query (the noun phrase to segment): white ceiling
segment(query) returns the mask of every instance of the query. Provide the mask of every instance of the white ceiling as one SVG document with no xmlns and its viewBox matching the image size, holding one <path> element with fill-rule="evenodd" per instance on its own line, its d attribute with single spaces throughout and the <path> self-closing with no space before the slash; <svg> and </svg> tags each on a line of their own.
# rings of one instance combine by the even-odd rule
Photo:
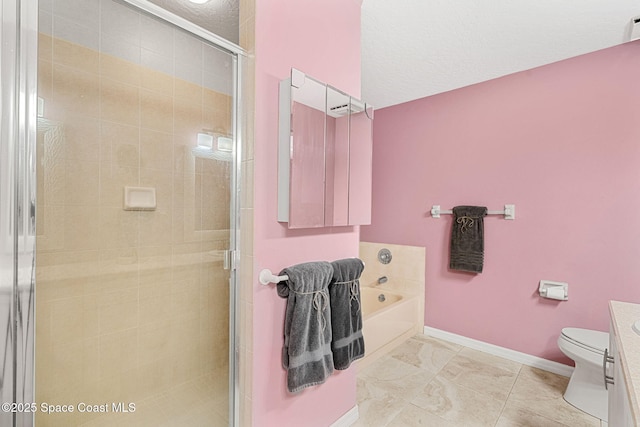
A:
<svg viewBox="0 0 640 427">
<path fill-rule="evenodd" d="M 394 105 L 543 65 L 620 44 L 629 40 L 631 18 L 640 14 L 640 0 L 434 0 L 364 0 L 362 7 L 362 99 L 378 108 Z"/>
</svg>

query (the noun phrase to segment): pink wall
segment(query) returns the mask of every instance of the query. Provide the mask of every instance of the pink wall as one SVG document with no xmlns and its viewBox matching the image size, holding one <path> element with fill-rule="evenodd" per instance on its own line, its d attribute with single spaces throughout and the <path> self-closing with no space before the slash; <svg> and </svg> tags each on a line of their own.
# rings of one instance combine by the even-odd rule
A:
<svg viewBox="0 0 640 427">
<path fill-rule="evenodd" d="M 278 82 L 288 77 L 292 66 L 357 97 L 360 93 L 360 0 L 258 0 L 256 4 L 256 111 L 254 167 L 255 196 L 254 201 L 254 277 L 263 267 L 278 271 L 284 267 L 302 262 L 358 256 L 359 229 L 350 227 L 288 231 L 287 226 L 276 221 L 277 203 Z M 294 397 L 286 391 L 285 372 L 281 366 L 281 355 L 285 301 L 277 296 L 274 285 L 263 287 L 256 280 L 254 284 L 253 403 L 253 420 L 255 426 L 328 426 L 355 405 L 355 374 L 352 369 L 335 374 L 324 384 L 304 391 Z"/>
<path fill-rule="evenodd" d="M 608 299 L 640 302 L 640 82 L 640 42 L 635 42 L 442 94 L 376 111 L 374 129 L 373 225 L 361 229 L 361 240 L 426 246 L 426 325 L 544 358 L 569 363 L 557 348 L 556 341 L 562 327 L 574 326 L 608 331 Z M 482 205 L 500 210 L 506 202 L 516 204 L 516 221 L 508 221 L 495 216 L 485 218 L 485 266 L 481 276 L 448 271 L 448 242 L 452 216 L 435 219 L 428 214 L 431 205 L 440 204 L 444 210 L 460 204 Z M 536 293 L 540 278 L 569 282 L 569 302 L 541 299 Z"/>
</svg>

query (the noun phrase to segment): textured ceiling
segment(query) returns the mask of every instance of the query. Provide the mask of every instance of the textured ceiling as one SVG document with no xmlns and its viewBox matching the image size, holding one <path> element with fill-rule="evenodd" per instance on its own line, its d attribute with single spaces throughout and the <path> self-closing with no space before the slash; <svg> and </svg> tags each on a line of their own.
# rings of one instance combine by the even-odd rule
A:
<svg viewBox="0 0 640 427">
<path fill-rule="evenodd" d="M 397 104 L 435 94 L 613 46 L 629 40 L 631 18 L 640 14 L 640 0 L 490 0 L 404 0 L 400 1 L 380 0 L 364 0 L 362 10 L 362 99 L 378 108 Z"/>
</svg>

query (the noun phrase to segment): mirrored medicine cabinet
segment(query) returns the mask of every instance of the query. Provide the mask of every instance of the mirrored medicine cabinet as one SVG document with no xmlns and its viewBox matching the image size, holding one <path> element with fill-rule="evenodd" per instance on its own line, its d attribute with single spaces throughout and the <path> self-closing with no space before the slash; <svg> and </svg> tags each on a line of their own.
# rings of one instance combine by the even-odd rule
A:
<svg viewBox="0 0 640 427">
<path fill-rule="evenodd" d="M 290 78 L 280 82 L 278 185 L 278 221 L 287 223 L 290 229 L 371 224 L 372 139 L 373 107 L 331 86 L 317 80 L 296 69 L 292 69 Z"/>
</svg>

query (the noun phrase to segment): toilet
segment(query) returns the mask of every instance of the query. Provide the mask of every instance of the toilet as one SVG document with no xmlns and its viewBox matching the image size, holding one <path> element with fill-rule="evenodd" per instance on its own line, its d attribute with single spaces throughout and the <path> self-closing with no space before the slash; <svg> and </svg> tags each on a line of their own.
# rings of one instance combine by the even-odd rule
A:
<svg viewBox="0 0 640 427">
<path fill-rule="evenodd" d="M 609 347 L 609 333 L 579 328 L 563 328 L 557 343 L 561 351 L 575 362 L 575 367 L 564 395 L 566 401 L 577 408 L 604 421 L 608 420 L 608 394 L 604 384 L 603 369 L 603 361 L 605 349 Z"/>
</svg>

